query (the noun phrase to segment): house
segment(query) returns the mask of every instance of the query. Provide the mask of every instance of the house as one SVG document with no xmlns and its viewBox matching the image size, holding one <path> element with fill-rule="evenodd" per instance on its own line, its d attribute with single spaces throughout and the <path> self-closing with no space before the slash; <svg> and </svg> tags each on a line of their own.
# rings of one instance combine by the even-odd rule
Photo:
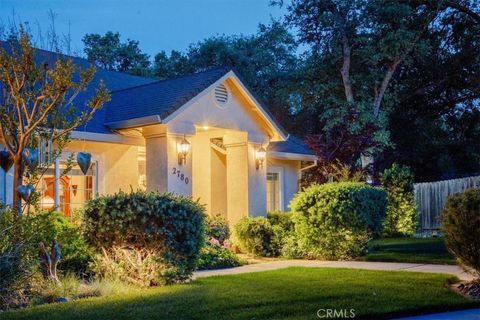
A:
<svg viewBox="0 0 480 320">
<path fill-rule="evenodd" d="M 122 190 L 140 189 L 155 190 L 190 196 L 204 204 L 208 213 L 223 216 L 232 224 L 244 216 L 265 215 L 267 211 L 286 210 L 289 202 L 298 190 L 298 181 L 303 169 L 315 165 L 316 157 L 303 142 L 285 132 L 242 82 L 237 72 L 229 68 L 220 68 L 162 81 L 99 69 L 89 89 L 75 99 L 76 108 L 82 108 L 101 78 L 111 92 L 112 99 L 84 126 L 71 134 L 73 139 L 56 162 L 44 175 L 41 185 L 37 187 L 41 194 L 41 205 L 46 208 L 56 207 L 68 215 L 98 194 L 109 194 Z M 67 175 L 61 175 L 70 153 L 87 152 L 92 155 L 92 164 L 86 176 L 75 166 Z M 37 50 L 37 63 L 52 64 L 58 55 L 49 51 Z M 11 172 L 4 177 L 3 190 L 3 201 L 11 202 Z M 75 64 L 84 67 L 89 65 L 88 60 L 73 58 Z"/>
</svg>

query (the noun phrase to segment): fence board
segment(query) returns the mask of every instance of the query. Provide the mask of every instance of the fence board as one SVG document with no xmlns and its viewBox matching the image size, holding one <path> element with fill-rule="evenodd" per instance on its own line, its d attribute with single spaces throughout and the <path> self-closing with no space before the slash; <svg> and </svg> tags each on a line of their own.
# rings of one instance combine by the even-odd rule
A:
<svg viewBox="0 0 480 320">
<path fill-rule="evenodd" d="M 480 175 L 471 177 L 456 179 L 414 184 L 415 199 L 420 218 L 421 229 L 424 230 L 440 229 L 441 225 L 441 216 L 447 197 L 452 194 L 462 192 L 470 188 L 480 188 Z"/>
</svg>

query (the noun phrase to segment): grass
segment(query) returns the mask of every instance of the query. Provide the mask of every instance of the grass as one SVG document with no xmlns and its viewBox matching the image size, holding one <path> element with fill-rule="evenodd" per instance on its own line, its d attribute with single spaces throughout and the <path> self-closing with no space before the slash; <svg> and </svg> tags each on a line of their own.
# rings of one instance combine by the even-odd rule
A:
<svg viewBox="0 0 480 320">
<path fill-rule="evenodd" d="M 455 259 L 447 250 L 444 243 L 443 238 L 395 238 L 391 239 L 384 239 L 372 241 L 369 245 L 369 253 L 360 258 L 365 261 L 380 261 L 401 262 L 416 263 L 439 264 L 455 264 Z"/>
<path fill-rule="evenodd" d="M 474 302 L 452 292 L 445 285 L 446 281 L 454 279 L 447 275 L 420 273 L 321 268 L 290 268 L 272 271 L 197 279 L 189 284 L 147 289 L 126 294 L 84 299 L 66 303 L 43 305 L 16 311 L 0 313 L 0 319 L 83 319 L 206 319 L 318 319 L 316 313 L 319 308 L 355 309 L 356 319 L 383 319 L 388 317 L 459 309 L 478 306 L 478 302 Z"/>
</svg>

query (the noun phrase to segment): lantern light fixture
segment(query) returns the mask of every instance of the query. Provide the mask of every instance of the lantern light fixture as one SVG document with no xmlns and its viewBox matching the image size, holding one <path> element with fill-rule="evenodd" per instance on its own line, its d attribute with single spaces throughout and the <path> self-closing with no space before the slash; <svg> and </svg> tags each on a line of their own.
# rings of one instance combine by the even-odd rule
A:
<svg viewBox="0 0 480 320">
<path fill-rule="evenodd" d="M 257 170 L 263 167 L 263 164 L 266 158 L 266 149 L 262 146 L 255 152 L 256 168 Z"/>
<path fill-rule="evenodd" d="M 179 145 L 178 156 L 178 161 L 179 165 L 185 164 L 186 162 L 186 157 L 189 152 L 190 148 L 190 144 L 186 139 L 184 134 L 184 136 L 182 140 Z"/>
</svg>

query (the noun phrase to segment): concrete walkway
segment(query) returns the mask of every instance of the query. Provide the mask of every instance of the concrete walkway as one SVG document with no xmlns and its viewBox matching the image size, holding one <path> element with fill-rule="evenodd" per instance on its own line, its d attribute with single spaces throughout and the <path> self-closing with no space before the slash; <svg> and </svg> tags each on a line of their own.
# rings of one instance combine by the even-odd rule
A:
<svg viewBox="0 0 480 320">
<path fill-rule="evenodd" d="M 193 279 L 221 275 L 230 275 L 264 271 L 280 269 L 290 267 L 319 267 L 342 268 L 362 269 L 373 270 L 396 271 L 423 272 L 430 273 L 441 273 L 455 275 L 460 279 L 469 281 L 473 279 L 471 275 L 463 271 L 460 267 L 453 265 L 414 264 L 410 263 L 376 262 L 348 261 L 327 261 L 305 260 L 278 260 L 280 261 L 264 262 L 255 264 L 251 264 L 229 269 L 199 271 L 194 272 Z"/>
</svg>

